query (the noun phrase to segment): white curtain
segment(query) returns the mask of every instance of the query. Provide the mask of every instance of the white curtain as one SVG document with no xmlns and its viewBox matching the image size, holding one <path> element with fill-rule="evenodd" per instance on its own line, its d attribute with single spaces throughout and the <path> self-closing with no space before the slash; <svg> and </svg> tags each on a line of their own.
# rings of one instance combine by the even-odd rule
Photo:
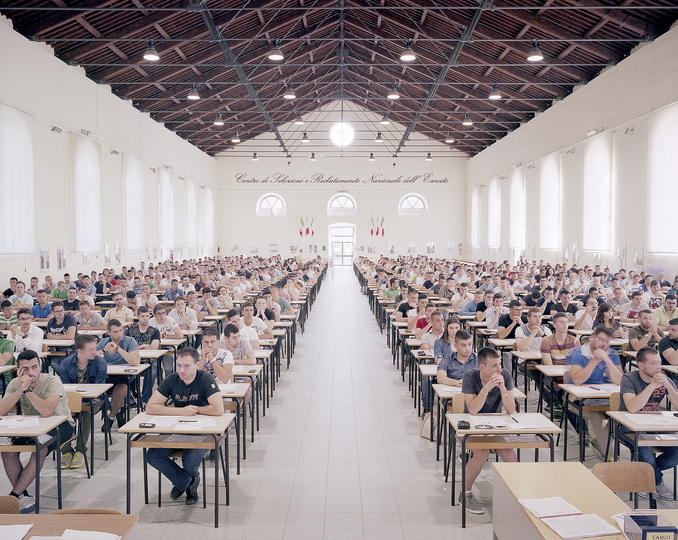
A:
<svg viewBox="0 0 678 540">
<path fill-rule="evenodd" d="M 650 115 L 649 124 L 647 222 L 648 220 L 648 248 L 649 252 L 675 254 L 678 250 L 678 238 L 669 223 L 671 219 L 675 214 L 678 197 L 678 103 Z"/>
<path fill-rule="evenodd" d="M 559 154 L 553 154 L 543 159 L 539 165 L 539 245 L 540 249 L 558 249 L 560 245 L 560 229 L 561 223 L 560 200 L 560 173 Z"/>
<path fill-rule="evenodd" d="M 144 221 L 144 199 L 143 178 L 142 161 L 132 156 L 125 155 L 123 164 L 124 176 L 125 220 L 126 248 L 130 250 L 139 250 L 145 248 Z"/>
<path fill-rule="evenodd" d="M 584 147 L 583 234 L 583 249 L 591 251 L 610 251 L 611 222 L 611 192 L 612 180 L 611 161 L 612 133 L 604 133 L 587 142 Z"/>
<path fill-rule="evenodd" d="M 160 247 L 165 250 L 169 250 L 173 248 L 174 205 L 173 188 L 173 183 L 169 171 L 162 168 L 160 172 L 159 191 L 159 215 L 160 237 Z"/>
<path fill-rule="evenodd" d="M 197 248 L 197 236 L 196 229 L 197 225 L 196 206 L 196 200 L 195 183 L 191 180 L 187 180 L 185 183 L 185 223 L 186 245 L 187 248 Z"/>
<path fill-rule="evenodd" d="M 0 200 L 4 202 L 0 216 L 0 253 L 9 254 L 35 252 L 34 166 L 34 121 L 32 117 L 11 107 L 0 103 Z"/>
<path fill-rule="evenodd" d="M 526 225 L 526 202 L 524 173 L 523 169 L 519 168 L 512 173 L 510 191 L 510 214 L 509 237 L 509 247 L 523 249 L 525 248 Z"/>
<path fill-rule="evenodd" d="M 488 192 L 488 215 L 487 222 L 488 226 L 487 241 L 489 248 L 498 248 L 500 243 L 501 206 L 499 182 L 497 178 L 490 180 Z"/>
<path fill-rule="evenodd" d="M 205 247 L 207 253 L 214 247 L 215 228 L 214 217 L 214 210 L 213 191 L 209 187 L 205 189 L 205 207 L 204 211 L 205 221 Z"/>
<path fill-rule="evenodd" d="M 75 228 L 75 252 L 91 252 L 100 251 L 102 242 L 101 185 L 101 150 L 100 145 L 82 136 L 71 134 L 71 143 L 73 163 L 74 206 Z"/>
<path fill-rule="evenodd" d="M 472 247 L 478 247 L 480 242 L 479 239 L 479 223 L 480 207 L 479 188 L 475 187 L 472 191 L 471 206 L 471 243 Z"/>
</svg>

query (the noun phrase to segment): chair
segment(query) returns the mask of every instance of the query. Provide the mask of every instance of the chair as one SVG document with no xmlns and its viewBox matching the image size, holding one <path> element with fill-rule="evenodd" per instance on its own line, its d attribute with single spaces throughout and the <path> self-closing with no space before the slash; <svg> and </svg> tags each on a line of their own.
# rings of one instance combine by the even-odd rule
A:
<svg viewBox="0 0 678 540">
<path fill-rule="evenodd" d="M 51 514 L 108 514 L 121 515 L 121 512 L 111 509 L 89 508 L 74 508 L 72 509 L 62 509 L 54 510 Z"/>
<path fill-rule="evenodd" d="M 20 514 L 20 507 L 18 499 L 16 497 L 9 495 L 5 496 L 0 496 L 0 514 Z"/>
<path fill-rule="evenodd" d="M 68 391 L 66 393 L 69 409 L 72 415 L 76 420 L 76 429 L 73 435 L 66 441 L 62 444 L 62 448 L 67 444 L 77 439 L 81 444 L 84 449 L 85 446 L 82 431 L 81 417 L 80 416 L 83 410 L 81 395 L 78 392 Z M 83 452 L 86 470 L 88 479 L 90 477 L 90 473 L 87 456 L 87 452 Z"/>
<path fill-rule="evenodd" d="M 653 496 L 656 487 L 653 467 L 646 462 L 607 462 L 605 463 L 598 463 L 592 468 L 592 473 L 612 491 L 616 493 L 625 492 L 633 493 L 634 499 L 634 509 L 638 509 L 638 492 L 644 492 L 649 494 L 650 499 L 650 508 L 656 508 L 656 503 Z"/>
</svg>

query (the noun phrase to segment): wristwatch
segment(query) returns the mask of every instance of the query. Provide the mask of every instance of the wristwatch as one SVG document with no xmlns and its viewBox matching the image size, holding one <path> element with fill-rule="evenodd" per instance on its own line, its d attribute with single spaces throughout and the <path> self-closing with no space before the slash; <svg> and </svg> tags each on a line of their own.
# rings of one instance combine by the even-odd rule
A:
<svg viewBox="0 0 678 540">
<path fill-rule="evenodd" d="M 32 392 L 33 392 L 32 386 L 31 388 L 30 386 L 22 392 L 24 393 L 22 394 L 26 394 Z"/>
</svg>

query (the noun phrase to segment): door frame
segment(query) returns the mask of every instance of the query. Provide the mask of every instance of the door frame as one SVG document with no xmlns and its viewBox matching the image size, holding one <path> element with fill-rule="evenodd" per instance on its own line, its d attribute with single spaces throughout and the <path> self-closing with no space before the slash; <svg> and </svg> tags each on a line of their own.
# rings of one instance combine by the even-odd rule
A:
<svg viewBox="0 0 678 540">
<path fill-rule="evenodd" d="M 330 252 L 329 253 L 333 266 L 351 266 L 352 262 L 355 257 L 356 243 L 356 230 L 357 228 L 355 224 L 347 222 L 336 222 L 328 225 L 328 240 Z M 335 262 L 335 256 L 333 250 L 333 245 L 337 241 L 341 244 L 346 244 L 350 243 L 352 246 L 352 255 L 350 255 L 350 260 L 347 264 L 343 263 L 348 255 L 344 255 L 342 250 L 342 255 L 337 258 L 341 258 L 341 263 L 337 264 Z M 337 237 L 332 235 L 332 227 L 350 227 L 353 231 L 352 239 L 350 242 L 342 240 L 335 240 L 336 239 L 345 239 L 350 237 L 345 236 Z"/>
</svg>

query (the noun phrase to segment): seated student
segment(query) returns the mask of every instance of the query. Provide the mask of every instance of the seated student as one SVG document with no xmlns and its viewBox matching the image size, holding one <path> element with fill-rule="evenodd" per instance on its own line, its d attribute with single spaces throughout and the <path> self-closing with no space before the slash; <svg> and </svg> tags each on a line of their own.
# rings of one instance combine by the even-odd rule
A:
<svg viewBox="0 0 678 540">
<path fill-rule="evenodd" d="M 431 289 L 432 293 L 436 295 L 438 295 L 440 290 L 445 284 L 445 276 L 441 271 L 438 276 L 438 278 L 437 282 L 432 285 Z"/>
<path fill-rule="evenodd" d="M 597 301 L 593 296 L 589 296 L 583 308 L 578 311 L 575 317 L 575 321 L 574 328 L 577 330 L 592 330 L 594 321 L 596 317 L 598 309 L 598 305 Z"/>
<path fill-rule="evenodd" d="M 75 424 L 72 419 L 63 385 L 58 377 L 42 372 L 42 362 L 35 351 L 25 350 L 17 356 L 17 377 L 10 382 L 6 392 L 0 403 L 0 416 L 6 416 L 19 403 L 23 415 L 48 417 L 53 416 L 67 416 L 67 420 L 48 433 L 54 437 L 58 429 L 62 442 L 72 437 Z M 26 491 L 35 478 L 37 470 L 41 469 L 49 452 L 56 450 L 57 444 L 56 438 L 50 445 L 41 449 L 39 463 L 36 469 L 36 453 L 32 454 L 27 464 L 23 465 L 18 452 L 2 452 L 2 460 L 7 476 L 12 487 L 10 494 L 19 500 L 21 513 L 28 513 L 34 511 L 35 499 Z"/>
<path fill-rule="evenodd" d="M 625 290 L 621 287 L 615 287 L 613 293 L 613 297 L 608 300 L 614 311 L 616 315 L 621 315 L 623 308 L 626 304 L 630 304 L 630 301 L 626 295 Z"/>
<path fill-rule="evenodd" d="M 31 322 L 30 310 L 27 308 L 22 308 L 17 311 L 18 324 L 10 327 L 8 339 L 14 343 L 15 347 L 14 352 L 17 354 L 25 350 L 32 350 L 38 353 L 42 351 L 42 344 L 44 336 L 43 330 L 39 327 Z"/>
<path fill-rule="evenodd" d="M 224 286 L 219 286 L 217 289 L 217 295 L 215 299 L 218 305 L 218 309 L 233 309 L 233 300 L 229 297 L 227 288 Z"/>
<path fill-rule="evenodd" d="M 271 294 L 271 298 L 273 302 L 278 304 L 280 308 L 280 315 L 297 315 L 294 309 L 288 300 L 281 295 L 281 288 L 278 284 L 273 284 L 270 288 Z"/>
<path fill-rule="evenodd" d="M 412 317 L 416 317 L 418 310 L 418 306 L 419 294 L 415 288 L 409 288 L 407 292 L 407 297 L 397 308 L 395 312 L 396 317 L 396 321 L 400 322 L 407 321 Z"/>
<path fill-rule="evenodd" d="M 534 307 L 529 310 L 527 314 L 528 322 L 516 328 L 515 333 L 516 345 L 519 351 L 526 351 L 541 352 L 541 343 L 544 338 L 550 336 L 551 332 L 547 325 L 542 325 L 542 319 L 541 312 L 539 308 Z"/>
<path fill-rule="evenodd" d="M 249 327 L 244 325 L 243 320 L 240 316 L 240 313 L 236 308 L 227 312 L 227 319 L 228 323 L 233 324 L 240 329 L 240 339 L 248 341 L 253 349 L 255 350 L 259 349 L 259 336 L 256 327 Z"/>
<path fill-rule="evenodd" d="M 469 303 L 474 301 L 474 296 L 469 292 L 469 288 L 468 283 L 464 282 L 458 285 L 459 292 L 452 297 L 451 301 L 452 309 L 461 309 Z"/>
<path fill-rule="evenodd" d="M 524 307 L 536 307 L 542 298 L 542 296 L 539 288 L 537 284 L 534 290 L 530 292 L 521 299 L 521 301 Z"/>
<path fill-rule="evenodd" d="M 9 330 L 10 327 L 17 324 L 17 316 L 10 301 L 8 300 L 3 300 L 0 304 L 0 330 Z"/>
<path fill-rule="evenodd" d="M 501 315 L 497 322 L 497 337 L 500 339 L 516 339 L 516 330 L 522 325 L 528 323 L 528 318 L 522 314 L 522 306 L 519 300 L 512 300 L 509 304 L 508 311 Z M 495 294 L 495 303 L 498 297 Z M 541 310 L 538 309 L 541 315 Z"/>
<path fill-rule="evenodd" d="M 194 331 L 198 329 L 198 324 L 197 315 L 193 309 L 187 307 L 186 301 L 184 297 L 177 297 L 175 300 L 174 309 L 172 309 L 168 315 L 168 318 L 173 319 L 181 329 L 183 331 Z"/>
<path fill-rule="evenodd" d="M 96 347 L 98 355 L 102 357 L 108 365 L 125 365 L 140 366 L 139 346 L 133 338 L 124 335 L 124 330 L 120 321 L 112 318 L 107 325 L 108 336 L 100 341 Z M 112 375 L 107 378 L 108 382 L 114 385 L 110 391 L 111 397 L 109 415 L 105 420 L 109 428 L 122 408 L 127 394 L 128 377 L 121 375 Z M 123 414 L 117 418 L 119 428 L 125 423 L 126 419 Z"/>
<path fill-rule="evenodd" d="M 199 354 L 194 348 L 186 347 L 179 352 L 176 363 L 177 372 L 169 374 L 160 384 L 148 402 L 146 412 L 153 415 L 185 416 L 189 417 L 198 414 L 213 416 L 221 416 L 224 412 L 223 400 L 216 381 L 209 373 L 198 370 L 197 366 L 201 359 Z M 169 479 L 173 486 L 170 495 L 173 500 L 177 500 L 186 492 L 186 505 L 196 504 L 198 500 L 199 468 L 207 449 L 183 449 L 182 467 L 169 457 L 175 450 L 167 448 L 152 448 L 147 451 L 147 462 Z"/>
<path fill-rule="evenodd" d="M 543 315 L 551 315 L 551 310 L 556 308 L 557 303 L 554 297 L 554 291 L 551 286 L 547 286 L 543 292 L 543 296 L 537 303 L 537 307 L 539 307 Z"/>
<path fill-rule="evenodd" d="M 472 316 L 476 315 L 477 308 L 479 304 L 483 302 L 484 293 L 476 289 L 473 294 L 473 300 L 468 302 L 459 310 L 458 315 L 461 316 Z"/>
<path fill-rule="evenodd" d="M 554 314 L 551 321 L 554 328 L 554 333 L 541 340 L 540 349 L 542 356 L 542 365 L 565 365 L 568 353 L 580 345 L 578 338 L 568 333 L 568 321 L 566 316 L 563 312 Z"/>
<path fill-rule="evenodd" d="M 162 304 L 157 304 L 153 311 L 154 316 L 148 324 L 159 331 L 161 340 L 164 339 L 183 339 L 183 332 L 175 320 L 167 316 L 167 312 L 165 306 Z"/>
<path fill-rule="evenodd" d="M 77 324 L 73 316 L 66 313 L 62 301 L 54 301 L 52 304 L 53 317 L 48 320 L 44 335 L 45 340 L 70 340 L 75 339 L 77 332 Z M 62 357 L 53 357 L 50 365 L 57 375 L 59 374 L 59 365 Z"/>
<path fill-rule="evenodd" d="M 568 364 L 570 365 L 569 376 L 575 385 L 608 383 L 619 384 L 623 372 L 621 366 L 618 353 L 609 346 L 614 334 L 612 330 L 599 325 L 587 343 L 573 350 L 568 357 Z M 597 411 L 584 411 L 583 416 L 588 423 L 589 431 L 593 436 L 591 445 L 600 455 L 604 457 L 604 449 L 607 439 L 607 429 L 604 425 L 605 413 Z"/>
<path fill-rule="evenodd" d="M 494 292 L 502 294 L 505 302 L 517 299 L 516 298 L 515 294 L 511 286 L 507 277 L 505 276 L 501 276 L 499 282 L 500 283 L 499 287 L 495 288 Z"/>
<path fill-rule="evenodd" d="M 128 328 L 125 333 L 136 341 L 140 350 L 160 350 L 160 345 L 161 335 L 157 328 L 150 325 L 151 315 L 149 308 L 145 306 L 138 307 L 138 324 Z M 146 404 L 150 397 L 152 388 L 157 374 L 156 362 L 150 362 L 150 367 L 143 373 L 142 402 Z"/>
<path fill-rule="evenodd" d="M 67 291 L 67 299 L 63 301 L 64 307 L 67 313 L 74 315 L 78 313 L 79 307 L 79 301 L 77 298 L 77 288 L 69 288 Z"/>
<path fill-rule="evenodd" d="M 61 362 L 60 371 L 60 378 L 63 384 L 104 384 L 107 376 L 107 364 L 101 357 L 97 356 L 96 346 L 98 341 L 94 336 L 81 334 L 75 338 L 75 352 L 67 357 Z M 84 456 L 91 431 L 91 418 L 89 413 L 83 413 L 81 417 L 82 435 L 82 441 L 78 437 L 74 451 L 71 445 L 62 448 L 61 469 L 70 468 L 74 469 L 82 467 L 85 461 Z M 95 405 L 95 413 L 100 409 L 101 403 L 98 399 Z"/>
<path fill-rule="evenodd" d="M 598 308 L 592 327 L 594 329 L 598 326 L 603 326 L 614 330 L 614 339 L 626 339 L 626 333 L 623 327 L 614 318 L 614 312 L 610 304 L 604 301 Z"/>
<path fill-rule="evenodd" d="M 668 294 L 664 297 L 664 301 L 662 306 L 654 310 L 654 317 L 657 322 L 658 328 L 664 332 L 668 330 L 669 322 L 671 320 L 678 317 L 678 300 L 676 296 Z"/>
<path fill-rule="evenodd" d="M 94 307 L 94 301 L 93 297 L 87 294 L 86 291 L 86 287 L 82 286 L 77 289 L 77 294 L 76 298 L 78 302 L 82 301 L 86 301 L 92 307 Z"/>
<path fill-rule="evenodd" d="M 504 409 L 507 413 L 512 414 L 516 411 L 515 402 L 512 391 L 514 387 L 511 373 L 506 369 L 502 369 L 500 356 L 497 350 L 484 346 L 478 353 L 477 357 L 479 368 L 466 371 L 463 376 L 462 385 L 466 409 L 471 415 L 500 413 Z M 466 484 L 463 488 L 465 492 L 459 494 L 459 503 L 465 497 L 466 511 L 477 514 L 483 514 L 484 510 L 481 504 L 472 492 L 472 486 L 483 466 L 489 456 L 489 449 L 476 449 L 466 466 Z M 517 461 L 516 455 L 513 449 L 495 449 L 496 453 L 506 462 L 513 462 Z"/>
<path fill-rule="evenodd" d="M 14 308 L 27 307 L 29 308 L 33 306 L 34 300 L 32 296 L 26 291 L 26 287 L 24 281 L 17 281 L 15 293 L 8 298 Z"/>
<path fill-rule="evenodd" d="M 659 405 L 667 395 L 674 408 L 678 408 L 678 392 L 673 384 L 662 370 L 662 362 L 658 353 L 655 349 L 644 347 L 639 350 L 636 358 L 638 370 L 624 374 L 620 383 L 620 411 L 627 411 L 631 413 L 641 412 L 655 412 L 659 410 Z M 663 470 L 670 469 L 678 465 L 678 447 L 672 446 L 662 446 L 659 455 L 655 456 L 653 447 L 639 446 L 638 451 L 638 456 L 641 461 L 648 463 L 653 467 L 655 476 L 656 493 L 658 497 L 667 500 L 673 500 L 673 493 L 671 489 L 663 480 Z M 620 426 L 621 432 L 632 433 L 623 426 Z M 638 493 L 642 498 L 647 493 Z"/>
<path fill-rule="evenodd" d="M 662 361 L 662 365 L 678 365 L 678 318 L 670 320 L 669 324 L 667 334 L 658 344 L 658 348 Z M 678 379 L 678 375 L 672 374 L 668 374 L 669 378 L 675 383 Z"/>
<path fill-rule="evenodd" d="M 425 303 L 425 306 L 423 314 L 419 311 L 414 330 L 415 338 L 420 339 L 424 334 L 430 330 L 432 323 L 431 318 L 432 314 L 437 310 L 434 304 L 429 302 L 430 303 Z"/>
<path fill-rule="evenodd" d="M 560 312 L 565 313 L 569 321 L 574 322 L 576 313 L 578 311 L 576 303 L 572 303 L 572 295 L 567 289 L 563 289 L 560 293 L 560 302 L 555 305 L 551 311 L 551 315 L 555 312 Z"/>
<path fill-rule="evenodd" d="M 639 317 L 642 310 L 649 309 L 647 305 L 642 302 L 642 293 L 639 291 L 634 291 L 631 296 L 631 302 L 622 306 L 620 310 L 621 322 L 636 322 Z"/>
<path fill-rule="evenodd" d="M 457 292 L 454 276 L 449 276 L 446 280 L 444 285 L 439 288 L 438 295 L 441 300 L 451 300 Z"/>
<path fill-rule="evenodd" d="M 198 303 L 197 293 L 195 291 L 191 291 L 185 296 L 186 300 L 187 309 L 192 309 L 196 314 L 197 319 L 198 323 L 202 322 L 207 313 L 205 306 Z"/>
<path fill-rule="evenodd" d="M 434 310 L 430 316 L 430 322 L 429 329 L 421 337 L 421 350 L 429 350 L 434 351 L 434 356 L 433 363 L 438 364 L 451 347 L 449 346 L 448 342 L 452 342 L 455 334 L 461 327 L 460 321 L 455 317 L 449 317 L 444 324 L 442 312 Z M 424 417 L 430 410 L 430 405 L 428 401 L 432 382 L 432 377 L 425 377 L 422 381 L 422 401 Z M 442 345 L 439 347 L 437 342 L 442 340 Z M 427 359 L 424 363 L 429 363 Z"/>
<path fill-rule="evenodd" d="M 132 323 L 136 315 L 138 307 L 143 306 L 143 301 L 138 297 L 134 291 L 130 289 L 130 290 L 126 291 L 125 296 L 125 303 L 126 307 L 132 311 L 133 316 Z"/>
<path fill-rule="evenodd" d="M 650 309 L 654 310 L 660 308 L 663 304 L 665 295 L 661 291 L 659 281 L 655 280 L 651 280 L 650 285 L 650 290 L 646 292 L 642 297 L 642 302 L 647 304 Z"/>
<path fill-rule="evenodd" d="M 658 344 L 665 335 L 658 327 L 657 323 L 654 319 L 654 313 L 648 309 L 640 311 L 639 325 L 630 329 L 628 333 L 629 343 L 633 350 L 638 351 L 644 347 L 657 348 Z"/>
<path fill-rule="evenodd" d="M 179 281 L 176 279 L 171 279 L 171 286 L 165 290 L 164 295 L 165 300 L 175 301 L 179 297 L 184 297 L 184 291 L 179 288 Z"/>
<path fill-rule="evenodd" d="M 200 353 L 200 360 L 197 366 L 199 371 L 206 371 L 220 383 L 226 384 L 232 382 L 232 370 L 234 363 L 234 359 L 232 353 L 227 349 L 219 347 L 218 331 L 213 328 L 208 328 L 203 331 L 202 338 L 202 345 Z"/>
<path fill-rule="evenodd" d="M 273 339 L 273 334 L 271 328 L 260 318 L 254 316 L 255 312 L 255 306 L 250 302 L 248 302 L 243 305 L 243 310 L 242 325 L 241 329 L 245 327 L 254 329 L 256 331 L 258 339 Z"/>
<path fill-rule="evenodd" d="M 197 300 L 197 305 L 202 307 L 204 315 L 217 316 L 220 305 L 217 299 L 212 297 L 212 289 L 209 287 L 204 287 L 202 290 L 202 298 Z"/>
<path fill-rule="evenodd" d="M 40 289 L 37 294 L 37 301 L 31 308 L 31 315 L 36 322 L 41 321 L 46 321 L 53 316 L 50 303 L 48 301 L 48 297 L 47 293 L 44 289 Z"/>
<path fill-rule="evenodd" d="M 485 317 L 486 325 L 488 329 L 497 329 L 499 325 L 499 320 L 501 316 L 508 313 L 508 308 L 504 306 L 504 302 L 503 295 L 499 293 L 494 293 L 492 299 L 492 305 L 487 309 Z"/>
<path fill-rule="evenodd" d="M 492 290 L 485 290 L 483 293 L 483 301 L 477 304 L 475 312 L 476 317 L 475 321 L 481 322 L 486 319 L 487 311 L 492 307 L 494 294 Z M 476 288 L 476 292 L 480 291 Z"/>
<path fill-rule="evenodd" d="M 585 306 L 589 298 L 593 298 L 596 300 L 596 304 L 599 305 L 605 300 L 600 294 L 599 288 L 593 286 L 589 288 L 588 293 L 582 300 L 582 304 Z"/>
<path fill-rule="evenodd" d="M 458 330 L 453 338 L 455 351 L 448 355 L 444 355 L 438 366 L 437 377 L 437 383 L 452 386 L 461 386 L 464 373 L 470 369 L 474 369 L 478 368 L 477 354 L 473 352 L 473 339 L 470 333 L 465 330 Z"/>
<path fill-rule="evenodd" d="M 222 338 L 219 342 L 219 347 L 230 351 L 233 356 L 234 363 L 238 365 L 255 365 L 257 361 L 254 351 L 248 339 L 241 338 L 240 330 L 237 324 L 229 323 L 225 326 Z"/>
<path fill-rule="evenodd" d="M 87 301 L 79 301 L 79 312 L 75 314 L 74 318 L 78 326 L 82 330 L 104 330 L 106 326 L 103 318 L 98 311 L 93 311 L 90 305 Z"/>
<path fill-rule="evenodd" d="M 57 287 L 52 289 L 50 295 L 51 298 L 57 300 L 63 300 L 67 299 L 67 287 L 65 281 L 60 281 L 57 283 Z"/>
<path fill-rule="evenodd" d="M 276 319 L 274 310 L 268 308 L 266 299 L 262 296 L 258 296 L 255 300 L 255 317 L 259 319 L 265 323 L 268 328 L 272 331 L 275 325 Z"/>
<path fill-rule="evenodd" d="M 132 323 L 134 320 L 134 313 L 127 305 L 126 293 L 116 292 L 113 296 L 113 300 L 115 304 L 113 308 L 108 309 L 104 317 L 104 321 L 108 324 L 113 318 L 124 324 Z"/>
</svg>

